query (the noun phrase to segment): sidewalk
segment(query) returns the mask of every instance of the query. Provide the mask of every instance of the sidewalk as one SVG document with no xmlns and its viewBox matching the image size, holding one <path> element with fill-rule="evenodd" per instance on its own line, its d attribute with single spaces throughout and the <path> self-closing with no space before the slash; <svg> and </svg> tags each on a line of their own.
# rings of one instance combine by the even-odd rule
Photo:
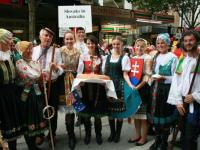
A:
<svg viewBox="0 0 200 150">
<path fill-rule="evenodd" d="M 133 126 L 127 123 L 127 121 L 124 121 L 123 127 L 121 135 L 121 141 L 118 143 L 109 143 L 108 144 L 107 139 L 110 133 L 110 129 L 108 124 L 107 117 L 106 117 L 102 119 L 103 128 L 102 129 L 102 133 L 103 141 L 102 145 L 98 145 L 96 142 L 96 140 L 94 130 L 94 124 L 92 127 L 92 133 L 91 142 L 89 145 L 85 145 L 83 141 L 85 135 L 83 125 L 81 128 L 82 137 L 80 139 L 80 132 L 79 127 L 75 127 L 75 132 L 77 139 L 77 144 L 75 150 L 89 150 L 87 149 L 96 150 L 143 150 L 147 150 L 154 141 L 153 142 L 153 137 L 151 136 L 148 137 L 148 143 L 143 146 L 137 147 L 139 146 L 135 146 L 135 144 L 129 143 L 127 142 L 130 136 L 131 137 L 133 134 Z M 58 126 L 56 140 L 56 145 L 55 150 L 65 150 L 69 149 L 68 146 L 68 138 L 65 126 L 64 120 L 64 114 L 59 113 Z M 18 140 L 18 149 L 21 150 L 27 150 L 27 148 L 26 143 L 25 143 L 23 138 L 22 138 Z M 48 150 L 49 149 L 47 141 L 45 141 L 40 147 L 44 150 Z M 175 148 L 174 150 L 180 150 L 176 148 Z"/>
</svg>

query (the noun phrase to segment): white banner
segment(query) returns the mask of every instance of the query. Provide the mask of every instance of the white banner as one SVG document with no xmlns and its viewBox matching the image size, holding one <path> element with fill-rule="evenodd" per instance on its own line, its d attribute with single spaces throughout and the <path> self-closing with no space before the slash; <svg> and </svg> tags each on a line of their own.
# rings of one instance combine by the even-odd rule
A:
<svg viewBox="0 0 200 150">
<path fill-rule="evenodd" d="M 59 28 L 63 28 L 78 27 L 83 27 L 85 29 L 86 33 L 91 32 L 92 32 L 92 23 L 91 6 L 89 5 L 80 5 L 78 6 L 59 6 L 58 9 L 58 20 Z"/>
</svg>

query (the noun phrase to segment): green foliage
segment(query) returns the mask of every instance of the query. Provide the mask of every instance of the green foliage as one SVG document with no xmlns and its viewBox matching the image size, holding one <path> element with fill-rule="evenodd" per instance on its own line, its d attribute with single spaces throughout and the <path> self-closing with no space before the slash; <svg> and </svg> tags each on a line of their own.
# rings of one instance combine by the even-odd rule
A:
<svg viewBox="0 0 200 150">
<path fill-rule="evenodd" d="M 200 24 L 200 23 L 197 22 L 197 20 L 200 14 L 200 0 L 127 0 L 128 2 L 133 3 L 133 5 L 138 7 L 140 9 L 144 9 L 150 11 L 151 13 L 162 12 L 166 12 L 170 10 L 174 10 L 178 12 L 179 16 L 183 19 L 188 26 L 189 28 L 193 28 L 198 25 Z"/>
</svg>

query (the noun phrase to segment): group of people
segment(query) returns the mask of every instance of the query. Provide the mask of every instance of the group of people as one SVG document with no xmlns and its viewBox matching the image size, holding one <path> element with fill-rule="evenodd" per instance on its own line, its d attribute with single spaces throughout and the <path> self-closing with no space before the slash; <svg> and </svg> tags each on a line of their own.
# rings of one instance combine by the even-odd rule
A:
<svg viewBox="0 0 200 150">
<path fill-rule="evenodd" d="M 130 143 L 136 143 L 137 146 L 141 146 L 147 143 L 147 134 L 149 126 L 153 126 L 155 130 L 155 142 L 150 146 L 149 150 L 167 150 L 168 146 L 168 137 L 170 133 L 170 129 L 176 125 L 179 116 L 184 115 L 184 124 L 181 134 L 182 150 L 193 150 L 197 149 L 197 139 L 199 134 L 200 118 L 200 86 L 198 85 L 200 78 L 199 74 L 200 70 L 199 62 L 197 58 L 199 57 L 198 44 L 200 41 L 200 37 L 198 32 L 191 30 L 184 32 L 182 39 L 184 52 L 179 59 L 173 53 L 169 51 L 171 43 L 169 35 L 165 33 L 158 35 L 156 42 L 156 52 L 151 55 L 147 54 L 147 41 L 141 38 L 137 39 L 134 45 L 134 49 L 130 56 L 123 52 L 123 41 L 121 37 L 117 36 L 112 39 L 112 48 L 109 55 L 101 55 L 99 48 L 98 40 L 95 36 L 90 35 L 85 38 L 85 32 L 84 28 L 80 27 L 76 29 L 76 34 L 71 31 L 66 31 L 63 40 L 64 45 L 60 48 L 51 47 L 54 32 L 48 28 L 42 28 L 39 34 L 40 45 L 33 47 L 32 43 L 27 41 L 19 41 L 15 46 L 15 51 L 12 47 L 12 33 L 5 29 L 0 29 L 0 144 L 3 150 L 16 150 L 16 142 L 17 138 L 23 135 L 30 150 L 37 150 L 41 149 L 37 145 L 43 141 L 45 131 L 50 127 L 43 115 L 43 110 L 45 106 L 44 100 L 47 84 L 51 80 L 51 85 L 47 91 L 51 90 L 48 99 L 49 105 L 53 107 L 55 111 L 54 115 L 50 121 L 54 145 L 56 135 L 58 112 L 60 110 L 65 113 L 65 122 L 68 135 L 68 147 L 73 150 L 76 145 L 76 138 L 74 130 L 75 114 L 77 114 L 84 124 L 85 130 L 85 135 L 84 142 L 87 146 L 91 140 L 91 117 L 94 117 L 94 126 L 97 144 L 101 145 L 103 141 L 102 136 L 102 128 L 101 117 L 108 116 L 108 120 L 110 128 L 110 135 L 106 141 L 119 143 L 124 118 L 133 118 L 136 135 L 127 140 Z M 82 96 L 79 101 L 85 106 L 83 110 L 76 112 L 71 95 L 73 82 L 75 78 L 84 77 L 83 74 L 90 75 L 90 74 L 105 75 L 105 79 L 113 82 L 117 98 L 108 97 L 106 89 L 104 84 L 94 83 L 85 83 L 80 85 Z M 136 113 L 134 113 L 134 107 L 136 105 L 136 96 L 141 100 L 141 104 Z M 50 133 L 47 136 L 51 147 Z M 139 77 L 136 74 L 141 70 Z M 141 65 L 139 70 L 138 63 Z M 188 107 L 184 106 L 188 103 Z"/>
</svg>

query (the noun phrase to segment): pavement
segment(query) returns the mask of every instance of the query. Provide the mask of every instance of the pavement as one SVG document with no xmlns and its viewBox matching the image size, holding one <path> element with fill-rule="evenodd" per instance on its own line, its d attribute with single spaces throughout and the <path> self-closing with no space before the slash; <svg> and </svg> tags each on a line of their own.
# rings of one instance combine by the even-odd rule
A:
<svg viewBox="0 0 200 150">
<path fill-rule="evenodd" d="M 110 129 L 108 124 L 107 117 L 103 117 L 105 118 L 102 118 L 102 126 L 103 124 L 102 133 L 103 141 L 102 145 L 98 145 L 96 142 L 94 128 L 92 128 L 92 133 L 91 142 L 89 145 L 85 145 L 83 141 L 85 133 L 84 132 L 84 127 L 78 128 L 80 127 L 75 127 L 75 132 L 77 139 L 77 144 L 75 150 L 103 150 L 147 150 L 154 141 L 153 138 L 155 137 L 151 136 L 148 136 L 148 143 L 142 146 L 136 146 L 135 144 L 127 142 L 130 137 L 135 135 L 135 131 L 133 129 L 133 124 L 128 124 L 126 119 L 124 122 L 121 134 L 121 139 L 119 143 L 111 143 L 107 142 L 107 139 L 110 133 Z M 68 138 L 65 126 L 65 122 L 64 113 L 59 112 L 58 117 L 58 124 L 56 140 L 56 145 L 55 150 L 68 150 Z M 24 140 L 23 137 L 18 140 L 18 150 L 28 150 L 28 149 Z M 43 150 L 48 150 L 50 149 L 46 140 L 40 147 Z M 179 150 L 181 149 L 175 148 L 173 149 L 175 150 Z M 94 126 L 95 125 L 91 126 L 94 127 Z"/>
</svg>

